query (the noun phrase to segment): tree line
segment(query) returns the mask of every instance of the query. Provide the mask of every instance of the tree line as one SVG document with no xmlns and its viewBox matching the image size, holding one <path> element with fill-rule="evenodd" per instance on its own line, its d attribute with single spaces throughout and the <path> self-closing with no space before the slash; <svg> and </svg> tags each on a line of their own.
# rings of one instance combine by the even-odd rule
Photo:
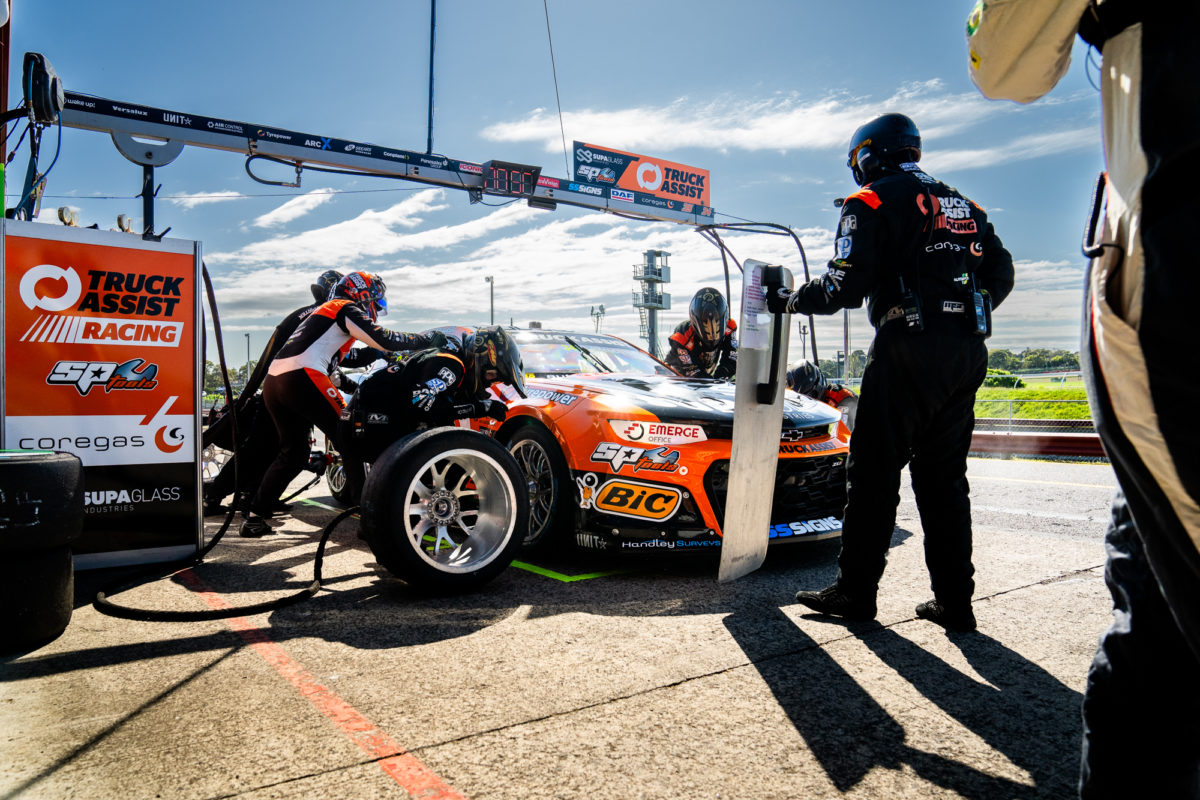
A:
<svg viewBox="0 0 1200 800">
<path fill-rule="evenodd" d="M 1080 370 L 1079 352 L 1045 348 L 1028 348 L 1016 353 L 1006 349 L 989 350 L 988 365 L 989 370 L 998 370 L 1010 373 L 1030 373 Z M 866 365 L 866 353 L 862 350 L 854 350 L 850 354 L 846 376 L 850 378 L 861 378 Z M 840 351 L 835 359 L 822 359 L 817 363 L 824 375 L 831 380 L 841 380 L 843 367 Z"/>
</svg>

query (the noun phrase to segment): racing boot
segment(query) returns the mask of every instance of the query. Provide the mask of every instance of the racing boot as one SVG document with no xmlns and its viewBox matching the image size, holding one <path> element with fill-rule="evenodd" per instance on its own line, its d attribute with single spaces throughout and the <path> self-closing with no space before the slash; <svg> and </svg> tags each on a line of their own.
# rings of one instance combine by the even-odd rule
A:
<svg viewBox="0 0 1200 800">
<path fill-rule="evenodd" d="M 239 531 L 239 536 L 247 538 L 259 538 L 273 532 L 265 517 L 251 514 L 244 519 Z"/>
<path fill-rule="evenodd" d="M 946 606 L 936 600 L 930 600 L 916 606 L 915 612 L 917 617 L 933 622 L 952 632 L 970 632 L 976 630 L 977 624 L 969 601 L 963 604 L 956 604 L 952 606 Z"/>
<path fill-rule="evenodd" d="M 819 591 L 799 591 L 795 596 L 796 601 L 821 614 L 842 618 L 853 621 L 867 621 L 875 619 L 877 610 L 874 596 L 855 596 L 835 583 Z"/>
</svg>

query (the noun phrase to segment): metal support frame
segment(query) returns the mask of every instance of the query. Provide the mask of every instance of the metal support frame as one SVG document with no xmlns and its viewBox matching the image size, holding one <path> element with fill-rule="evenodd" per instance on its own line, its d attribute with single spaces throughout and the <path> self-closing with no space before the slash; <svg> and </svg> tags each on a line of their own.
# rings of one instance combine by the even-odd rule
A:
<svg viewBox="0 0 1200 800">
<path fill-rule="evenodd" d="M 301 169 L 305 165 L 339 168 L 359 173 L 401 178 L 425 184 L 469 191 L 482 191 L 482 163 L 436 155 L 237 121 L 184 113 L 68 92 L 61 119 L 65 127 L 138 137 L 139 144 L 147 138 L 181 146 L 196 146 L 270 158 Z M 542 174 L 529 205 L 546 208 L 556 203 L 621 214 L 639 218 L 699 226 L 713 223 L 713 208 L 705 206 L 686 205 L 639 192 L 618 192 L 615 198 L 611 188 L 587 185 Z"/>
</svg>

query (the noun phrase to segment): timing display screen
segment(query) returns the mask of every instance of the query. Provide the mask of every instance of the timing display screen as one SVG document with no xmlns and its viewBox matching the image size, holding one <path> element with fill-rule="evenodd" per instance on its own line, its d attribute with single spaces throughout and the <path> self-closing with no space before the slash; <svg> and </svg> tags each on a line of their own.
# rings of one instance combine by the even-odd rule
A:
<svg viewBox="0 0 1200 800">
<path fill-rule="evenodd" d="M 542 167 L 492 160 L 483 164 L 483 193 L 511 197 L 529 197 L 533 196 Z"/>
</svg>

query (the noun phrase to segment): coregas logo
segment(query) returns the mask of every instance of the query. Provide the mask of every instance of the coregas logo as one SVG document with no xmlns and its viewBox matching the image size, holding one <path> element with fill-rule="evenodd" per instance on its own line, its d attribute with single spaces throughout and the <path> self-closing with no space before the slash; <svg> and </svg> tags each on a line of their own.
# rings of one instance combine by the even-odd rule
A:
<svg viewBox="0 0 1200 800">
<path fill-rule="evenodd" d="M 42 264 L 29 269 L 20 279 L 19 292 L 22 302 L 31 310 L 38 309 L 54 312 L 72 308 L 82 295 L 82 282 L 77 272 L 72 268 L 63 268 L 49 264 Z M 45 282 L 62 283 L 61 291 L 55 293 Z"/>
</svg>

